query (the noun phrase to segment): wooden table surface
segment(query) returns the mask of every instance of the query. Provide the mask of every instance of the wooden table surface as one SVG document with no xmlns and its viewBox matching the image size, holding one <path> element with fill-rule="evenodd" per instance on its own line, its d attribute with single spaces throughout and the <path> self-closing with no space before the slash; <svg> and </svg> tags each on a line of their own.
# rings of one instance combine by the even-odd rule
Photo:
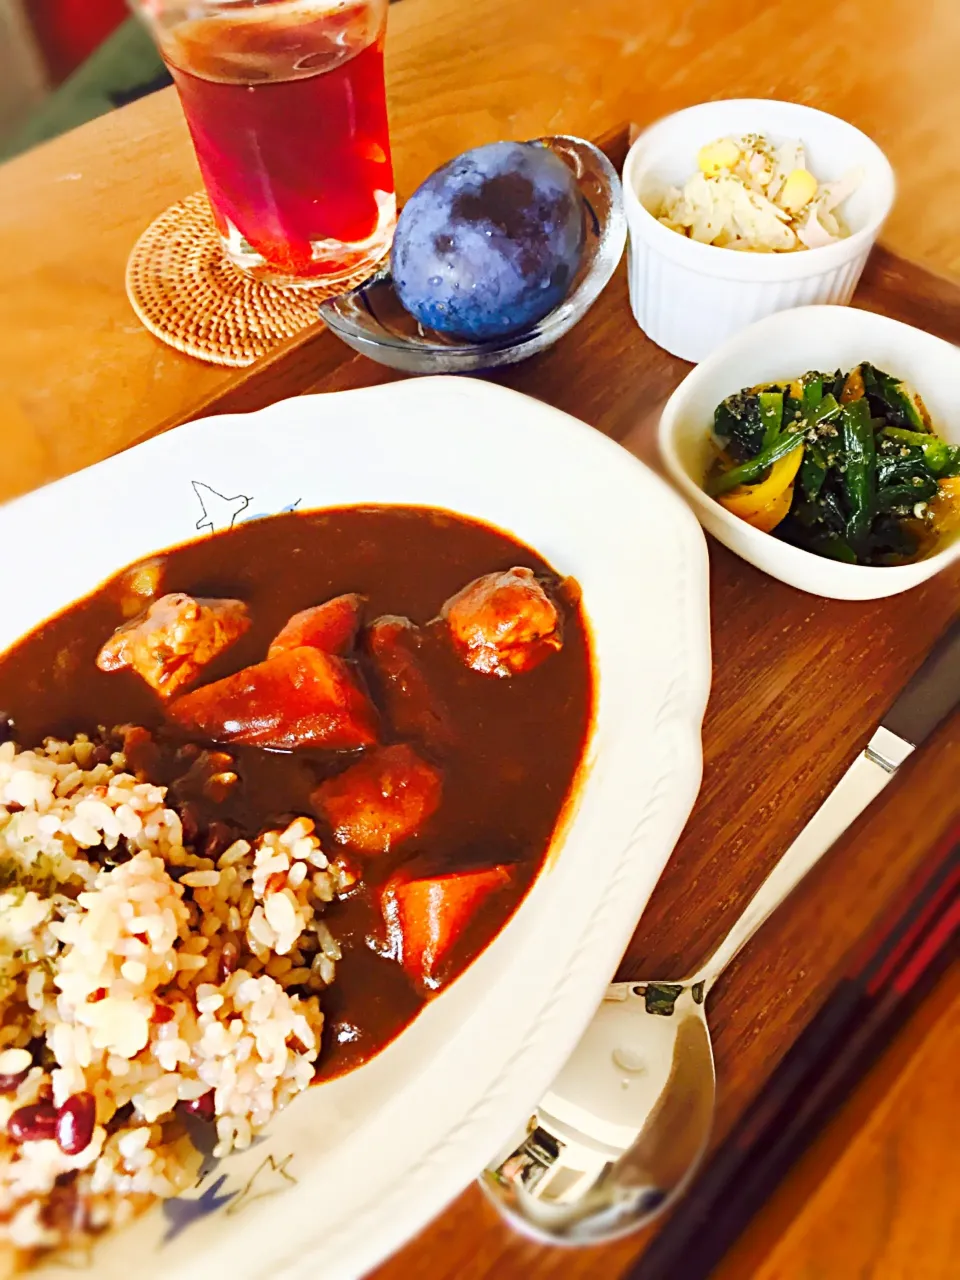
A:
<svg viewBox="0 0 960 1280">
<path fill-rule="evenodd" d="M 914 1015 L 847 1104 L 788 1177 L 765 1211 L 754 1221 L 714 1274 L 713 1280 L 943 1280 L 954 1280 L 960 1248 L 960 1223 L 957 1216 L 957 1154 L 960 1138 L 960 967 L 954 966 Z"/>
<path fill-rule="evenodd" d="M 653 7 L 635 1 L 404 0 L 392 9 L 387 61 L 401 196 L 442 159 L 478 141 L 565 131 L 598 137 L 628 119 L 641 121 L 710 96 L 782 96 L 828 108 L 870 131 L 898 169 L 901 195 L 884 240 L 895 253 L 876 255 L 860 300 L 960 340 L 960 289 L 903 261 L 914 258 L 940 274 L 960 276 L 960 237 L 953 214 L 960 199 L 955 123 L 960 116 L 960 8 L 951 0 L 768 0 L 665 0 Z M 135 236 L 167 205 L 200 185 L 176 99 L 163 92 L 0 168 L 0 408 L 3 424 L 0 499 L 24 491 L 208 410 L 247 409 L 308 389 L 330 390 L 393 376 L 348 352 L 328 334 L 312 333 L 248 374 L 204 367 L 163 347 L 139 327 L 123 296 L 123 267 Z M 704 729 L 705 777 L 698 806 L 624 960 L 623 976 L 679 976 L 710 950 L 771 864 L 822 799 L 957 608 L 958 573 L 945 574 L 904 597 L 861 605 L 827 601 L 795 593 L 710 544 L 715 683 Z M 896 895 L 933 844 L 959 817 L 960 718 L 955 717 L 903 772 L 872 812 L 834 849 L 719 986 L 712 1007 L 720 1084 L 717 1138 L 727 1132 L 819 1003 L 852 944 Z M 504 375 L 502 381 L 558 404 L 649 458 L 658 408 L 685 368 L 650 345 L 629 319 L 622 271 L 585 322 L 553 351 Z M 421 1275 L 440 1280 L 492 1274 L 579 1277 L 620 1276 L 645 1245 L 643 1236 L 586 1254 L 550 1251 L 517 1239 L 469 1189 L 438 1221 L 377 1273 L 380 1280 Z M 847 1276 L 858 1271 L 789 1269 L 783 1275 Z M 928 1206 L 927 1232 L 937 1240 L 937 1204 Z M 930 1127 L 931 1151 L 945 1141 L 944 1130 Z"/>
</svg>

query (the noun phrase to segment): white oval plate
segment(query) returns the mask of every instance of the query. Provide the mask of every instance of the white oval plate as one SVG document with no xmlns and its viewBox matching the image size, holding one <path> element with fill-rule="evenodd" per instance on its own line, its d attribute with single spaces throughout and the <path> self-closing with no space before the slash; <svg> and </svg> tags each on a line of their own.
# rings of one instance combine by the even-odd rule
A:
<svg viewBox="0 0 960 1280">
<path fill-rule="evenodd" d="M 127 1280 L 134 1256 L 138 1278 L 286 1280 L 360 1276 L 416 1232 L 471 1181 L 545 1090 L 589 1021 L 693 805 L 701 774 L 700 728 L 710 673 L 705 541 L 693 516 L 665 483 L 602 434 L 539 402 L 481 381 L 437 378 L 281 402 L 255 414 L 211 418 L 188 424 L 0 509 L 5 590 L 0 649 L 131 561 L 209 530 L 285 509 L 376 503 L 435 505 L 470 515 L 506 529 L 579 581 L 593 637 L 598 686 L 597 712 L 573 816 L 527 899 L 487 951 L 373 1062 L 296 1100 L 252 1149 L 222 1162 L 185 1196 L 155 1210 L 99 1246 L 93 1262 L 99 1280 Z M 64 1274 L 59 1265 L 47 1264 L 42 1275 Z"/>
</svg>

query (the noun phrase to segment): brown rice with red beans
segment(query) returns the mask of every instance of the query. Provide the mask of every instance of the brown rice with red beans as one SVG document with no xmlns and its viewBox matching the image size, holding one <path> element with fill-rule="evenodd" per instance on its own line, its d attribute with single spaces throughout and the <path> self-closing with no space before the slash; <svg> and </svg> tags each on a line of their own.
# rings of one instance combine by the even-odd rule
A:
<svg viewBox="0 0 960 1280">
<path fill-rule="evenodd" d="M 332 979 L 339 949 L 319 914 L 340 886 L 306 817 L 249 841 L 237 839 L 216 856 L 203 856 L 185 845 L 180 815 L 167 804 L 166 790 L 127 773 L 125 757 L 79 734 L 73 742 L 49 739 L 36 751 L 0 746 L 0 1274 L 45 1249 L 73 1245 L 104 1229 L 128 1220 L 154 1199 L 178 1194 L 195 1179 L 200 1160 L 181 1123 L 186 1109 L 216 1122 L 216 1156 L 246 1147 L 269 1119 L 312 1081 L 323 1019 L 318 995 Z"/>
</svg>

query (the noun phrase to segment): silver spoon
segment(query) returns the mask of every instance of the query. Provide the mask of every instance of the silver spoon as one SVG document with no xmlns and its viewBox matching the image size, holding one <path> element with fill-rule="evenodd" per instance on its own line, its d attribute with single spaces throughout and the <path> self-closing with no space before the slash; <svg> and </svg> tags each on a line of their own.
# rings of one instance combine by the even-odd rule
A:
<svg viewBox="0 0 960 1280">
<path fill-rule="evenodd" d="M 681 982 L 648 981 L 612 983 L 594 1019 L 527 1125 L 481 1174 L 480 1184 L 506 1218 L 518 1229 L 554 1243 L 579 1244 L 597 1243 L 623 1236 L 645 1225 L 679 1195 L 700 1163 L 708 1142 L 715 1108 L 716 1076 L 706 1013 L 706 998 L 728 965 L 851 822 L 876 797 L 914 746 L 882 726 L 761 886 L 717 950 L 695 975 Z"/>
</svg>

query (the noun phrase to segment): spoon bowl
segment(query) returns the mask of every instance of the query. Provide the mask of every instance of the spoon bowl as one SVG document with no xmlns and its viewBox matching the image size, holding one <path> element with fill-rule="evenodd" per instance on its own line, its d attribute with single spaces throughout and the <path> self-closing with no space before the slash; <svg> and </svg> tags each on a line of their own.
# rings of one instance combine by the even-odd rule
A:
<svg viewBox="0 0 960 1280">
<path fill-rule="evenodd" d="M 534 140 L 533 145 L 548 148 L 569 167 L 577 183 L 584 206 L 585 241 L 580 264 L 568 294 L 562 302 L 533 327 L 500 339 L 477 342 L 426 329 L 400 304 L 388 266 L 356 288 L 320 304 L 320 317 L 333 332 L 355 350 L 385 365 L 408 372 L 430 374 L 471 372 L 515 363 L 548 348 L 576 324 L 596 300 L 621 260 L 626 240 L 626 223 L 618 174 L 606 155 L 589 141 L 559 134 Z"/>
<path fill-rule="evenodd" d="M 542 1101 L 528 1131 L 484 1171 L 481 1185 L 507 1219 L 521 1231 L 553 1243 L 590 1244 L 631 1234 L 661 1212 L 682 1191 L 703 1158 L 711 1130 L 716 1088 L 713 1054 L 704 1009 L 702 984 L 621 983 L 611 985 L 589 1029 Z"/>
</svg>

